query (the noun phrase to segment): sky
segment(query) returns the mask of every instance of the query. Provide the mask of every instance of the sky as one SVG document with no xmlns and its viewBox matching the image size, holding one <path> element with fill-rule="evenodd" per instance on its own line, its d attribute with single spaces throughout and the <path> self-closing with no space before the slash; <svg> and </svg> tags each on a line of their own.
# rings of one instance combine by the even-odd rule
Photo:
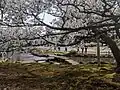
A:
<svg viewBox="0 0 120 90">
<path fill-rule="evenodd" d="M 47 24 L 51 25 L 50 22 L 52 22 L 53 19 L 55 19 L 55 17 L 51 15 L 46 13 L 47 14 L 41 15 L 44 16 L 44 22 Z"/>
</svg>

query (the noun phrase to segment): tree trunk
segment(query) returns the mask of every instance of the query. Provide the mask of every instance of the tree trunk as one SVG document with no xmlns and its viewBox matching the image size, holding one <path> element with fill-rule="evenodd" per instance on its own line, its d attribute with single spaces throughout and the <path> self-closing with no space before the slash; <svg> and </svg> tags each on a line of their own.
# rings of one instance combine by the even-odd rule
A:
<svg viewBox="0 0 120 90">
<path fill-rule="evenodd" d="M 104 34 L 102 34 L 101 37 L 109 46 L 109 47 L 111 50 L 115 59 L 117 64 L 117 68 L 119 68 L 120 70 L 120 50 L 116 44 L 116 42 L 114 41 L 108 36 Z"/>
<path fill-rule="evenodd" d="M 116 33 L 119 38 L 120 38 L 120 32 L 118 27 L 116 25 Z"/>
<path fill-rule="evenodd" d="M 98 66 L 100 66 L 100 47 L 99 42 L 99 38 L 95 39 L 97 40 L 97 56 Z"/>
</svg>

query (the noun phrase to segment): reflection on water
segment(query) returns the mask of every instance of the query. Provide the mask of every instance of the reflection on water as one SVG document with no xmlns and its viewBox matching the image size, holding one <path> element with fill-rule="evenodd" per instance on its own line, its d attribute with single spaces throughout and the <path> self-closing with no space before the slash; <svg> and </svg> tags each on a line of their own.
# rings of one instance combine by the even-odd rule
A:
<svg viewBox="0 0 120 90">
<path fill-rule="evenodd" d="M 89 57 L 90 58 L 82 57 L 70 57 L 70 59 L 72 59 L 78 62 L 82 62 L 87 63 L 91 61 L 97 61 L 97 58 L 93 58 Z M 106 62 L 114 62 L 114 59 L 112 58 L 102 58 L 99 60 Z"/>
</svg>

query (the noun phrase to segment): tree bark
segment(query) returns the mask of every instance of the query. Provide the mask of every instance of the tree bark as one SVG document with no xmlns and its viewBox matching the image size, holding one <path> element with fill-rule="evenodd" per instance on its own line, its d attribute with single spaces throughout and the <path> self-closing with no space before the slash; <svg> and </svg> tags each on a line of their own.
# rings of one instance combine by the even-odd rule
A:
<svg viewBox="0 0 120 90">
<path fill-rule="evenodd" d="M 111 50 L 115 59 L 117 64 L 117 68 L 120 68 L 120 50 L 117 45 L 115 41 L 114 41 L 108 36 L 104 34 L 102 34 L 101 37 L 109 46 L 109 47 Z"/>
<path fill-rule="evenodd" d="M 120 32 L 118 27 L 120 26 L 116 26 L 116 33 L 119 38 L 120 38 Z"/>
<path fill-rule="evenodd" d="M 100 47 L 99 42 L 99 38 L 95 39 L 97 40 L 97 56 L 98 66 L 100 66 Z"/>
</svg>

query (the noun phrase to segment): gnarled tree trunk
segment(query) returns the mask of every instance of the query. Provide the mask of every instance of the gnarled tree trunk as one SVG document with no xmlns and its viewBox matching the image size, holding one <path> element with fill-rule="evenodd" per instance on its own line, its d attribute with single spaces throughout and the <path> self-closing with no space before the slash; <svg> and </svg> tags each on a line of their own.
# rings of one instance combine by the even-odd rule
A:
<svg viewBox="0 0 120 90">
<path fill-rule="evenodd" d="M 108 36 L 104 34 L 102 34 L 101 37 L 109 46 L 112 52 L 117 64 L 117 68 L 115 69 L 118 69 L 119 68 L 120 70 L 120 54 L 120 50 L 116 44 L 116 42 L 114 41 Z M 118 72 L 118 70 L 116 71 Z M 120 73 L 120 71 L 119 69 L 119 71 Z"/>
</svg>

